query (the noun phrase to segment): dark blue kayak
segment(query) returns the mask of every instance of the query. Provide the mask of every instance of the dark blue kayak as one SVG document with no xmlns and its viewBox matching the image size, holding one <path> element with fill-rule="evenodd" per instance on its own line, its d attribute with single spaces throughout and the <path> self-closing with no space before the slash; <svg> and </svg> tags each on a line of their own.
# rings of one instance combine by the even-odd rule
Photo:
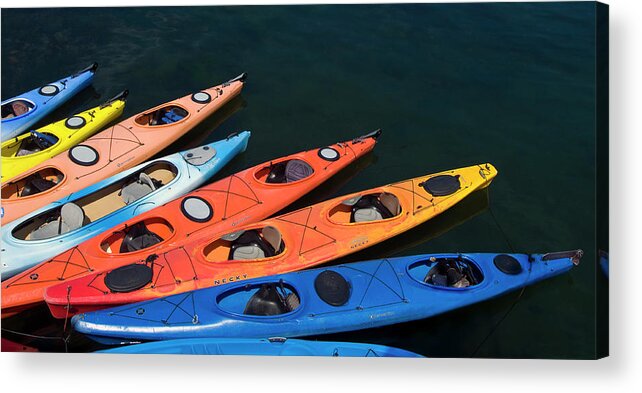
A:
<svg viewBox="0 0 642 393">
<path fill-rule="evenodd" d="M 334 333 L 376 327 L 426 318 L 495 297 L 541 280 L 564 273 L 578 263 L 583 254 L 581 250 L 546 254 L 430 254 L 368 261 L 265 277 L 180 294 L 144 302 L 78 315 L 71 319 L 75 329 L 102 343 L 118 343 L 140 340 L 157 340 L 213 337 L 228 338 L 294 337 Z"/>
<path fill-rule="evenodd" d="M 311 341 L 281 338 L 259 339 L 242 339 L 201 338 L 203 339 L 183 339 L 151 342 L 114 348 L 97 352 L 128 354 L 178 354 L 201 355 L 240 355 L 263 356 L 317 356 L 340 357 L 424 357 L 415 353 L 397 348 L 379 345 L 360 343 Z"/>
<path fill-rule="evenodd" d="M 15 97 L 2 101 L 1 138 L 2 142 L 20 135 L 43 118 L 79 92 L 91 84 L 97 67 L 95 63 L 86 68 L 59 80 L 34 89 Z"/>
</svg>

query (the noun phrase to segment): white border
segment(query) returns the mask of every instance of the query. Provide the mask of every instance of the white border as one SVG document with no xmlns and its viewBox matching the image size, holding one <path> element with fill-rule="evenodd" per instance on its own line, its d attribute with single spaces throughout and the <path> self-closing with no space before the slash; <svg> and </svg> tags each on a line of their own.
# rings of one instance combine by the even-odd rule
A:
<svg viewBox="0 0 642 393">
<path fill-rule="evenodd" d="M 637 246 L 640 242 L 641 204 L 642 189 L 637 171 L 640 166 L 642 125 L 640 121 L 642 102 L 640 97 L 642 65 L 642 26 L 640 1 L 635 0 L 614 0 L 610 2 L 610 64 L 611 250 L 611 357 L 601 361 L 533 361 L 448 359 L 370 359 L 366 361 L 356 359 L 164 356 L 97 356 L 89 354 L 0 354 L 0 387 L 4 392 L 85 389 L 98 392 L 109 392 L 138 389 L 146 391 L 228 391 L 328 392 L 353 390 L 360 393 L 367 390 L 396 392 L 402 389 L 415 388 L 424 391 L 462 392 L 475 390 L 504 392 L 581 391 L 619 391 L 641 385 L 640 376 L 642 369 L 640 359 L 642 328 L 641 320 L 642 254 Z M 23 0 L 19 2 L 0 0 L 1 7 L 78 6 L 184 5 L 171 0 L 133 1 L 116 0 L 85 3 L 78 1 L 47 1 Z M 289 1 L 255 1 L 242 4 L 296 4 L 321 2 Z M 214 4 L 241 4 L 233 1 L 206 1 L 190 0 L 189 5 Z M 335 0 L 323 3 L 343 3 Z M 369 1 L 388 3 L 392 1 Z"/>
</svg>

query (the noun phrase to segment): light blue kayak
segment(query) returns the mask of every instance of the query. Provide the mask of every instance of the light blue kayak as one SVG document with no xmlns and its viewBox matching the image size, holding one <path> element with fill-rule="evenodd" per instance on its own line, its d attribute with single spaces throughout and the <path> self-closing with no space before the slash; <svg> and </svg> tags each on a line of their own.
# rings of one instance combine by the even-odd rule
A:
<svg viewBox="0 0 642 393">
<path fill-rule="evenodd" d="M 91 84 L 98 65 L 94 63 L 88 67 L 60 80 L 47 84 L 15 97 L 2 101 L 1 138 L 2 142 L 20 135 L 64 103 L 79 92 Z"/>
<path fill-rule="evenodd" d="M 133 354 L 178 354 L 201 355 L 239 355 L 262 356 L 313 356 L 348 357 L 424 357 L 418 354 L 401 349 L 380 345 L 360 343 L 311 341 L 281 338 L 259 339 L 223 339 L 210 338 L 206 339 L 184 339 L 153 342 L 119 347 L 98 351 L 104 353 Z"/>
<path fill-rule="evenodd" d="M 223 140 L 147 162 L 108 178 L 40 209 L 28 215 L 2 226 L 1 230 L 2 248 L 0 255 L 3 281 L 39 263 L 52 258 L 90 238 L 107 230 L 137 215 L 168 202 L 202 185 L 231 160 L 235 156 L 245 150 L 250 136 L 249 130 L 234 134 Z"/>
<path fill-rule="evenodd" d="M 430 317 L 492 298 L 568 271 L 578 263 L 584 252 L 580 250 L 545 254 L 492 254 L 488 253 L 438 254 L 418 255 L 361 262 L 263 277 L 174 295 L 153 300 L 76 315 L 71 319 L 74 329 L 101 343 L 113 344 L 136 341 L 181 339 L 188 338 L 228 338 L 299 337 L 334 333 L 378 327 Z"/>
</svg>

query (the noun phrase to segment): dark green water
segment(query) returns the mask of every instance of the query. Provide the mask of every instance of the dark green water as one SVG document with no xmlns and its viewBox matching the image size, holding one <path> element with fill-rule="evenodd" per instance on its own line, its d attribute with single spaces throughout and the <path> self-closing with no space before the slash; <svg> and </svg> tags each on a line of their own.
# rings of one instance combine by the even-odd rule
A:
<svg viewBox="0 0 642 393">
<path fill-rule="evenodd" d="M 98 104 L 126 87 L 130 90 L 125 116 L 247 72 L 250 76 L 241 97 L 161 154 L 221 138 L 234 131 L 252 130 L 249 150 L 226 168 L 220 177 L 274 157 L 350 138 L 380 127 L 385 131 L 374 153 L 296 204 L 302 206 L 335 196 L 428 173 L 490 161 L 500 172 L 487 194 L 479 194 L 437 219 L 402 236 L 350 257 L 350 261 L 386 256 L 445 251 L 496 252 L 543 252 L 584 248 L 584 262 L 569 273 L 527 288 L 521 296 L 515 293 L 434 318 L 377 329 L 325 336 L 321 338 L 392 345 L 433 357 L 505 357 L 594 358 L 596 349 L 595 286 L 606 283 L 595 267 L 595 3 L 581 3 L 222 7 L 2 10 L 2 98 L 7 98 L 97 61 L 100 65 L 94 85 L 57 112 L 50 120 Z M 40 334 L 55 334 L 62 326 L 50 323 L 45 310 L 40 310 L 3 322 L 4 326 Z M 68 348 L 78 351 L 92 348 L 84 339 L 73 336 Z M 61 350 L 60 343 L 31 341 L 46 350 Z"/>
</svg>

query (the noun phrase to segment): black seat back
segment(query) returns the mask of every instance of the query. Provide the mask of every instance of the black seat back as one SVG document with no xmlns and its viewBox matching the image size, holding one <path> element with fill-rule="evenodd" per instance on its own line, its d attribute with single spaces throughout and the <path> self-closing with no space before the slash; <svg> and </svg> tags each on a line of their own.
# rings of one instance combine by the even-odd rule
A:
<svg viewBox="0 0 642 393">
<path fill-rule="evenodd" d="M 385 207 L 379 199 L 377 195 L 365 195 L 359 199 L 359 201 L 352 206 L 351 217 L 351 222 L 355 222 L 355 212 L 361 209 L 366 209 L 370 208 L 374 209 L 380 213 L 383 219 L 391 218 L 394 216 L 389 209 Z"/>
<path fill-rule="evenodd" d="M 162 242 L 163 240 L 160 236 L 150 231 L 142 221 L 128 228 L 126 235 L 124 237 L 120 247 L 120 253 L 124 253 L 136 251 L 147 248 L 155 244 Z"/>
<path fill-rule="evenodd" d="M 246 305 L 244 312 L 245 315 L 267 316 L 271 316 L 283 314 L 289 312 L 289 309 L 274 283 L 270 283 L 268 284 L 262 284 L 260 288 L 250 299 Z"/>
</svg>

